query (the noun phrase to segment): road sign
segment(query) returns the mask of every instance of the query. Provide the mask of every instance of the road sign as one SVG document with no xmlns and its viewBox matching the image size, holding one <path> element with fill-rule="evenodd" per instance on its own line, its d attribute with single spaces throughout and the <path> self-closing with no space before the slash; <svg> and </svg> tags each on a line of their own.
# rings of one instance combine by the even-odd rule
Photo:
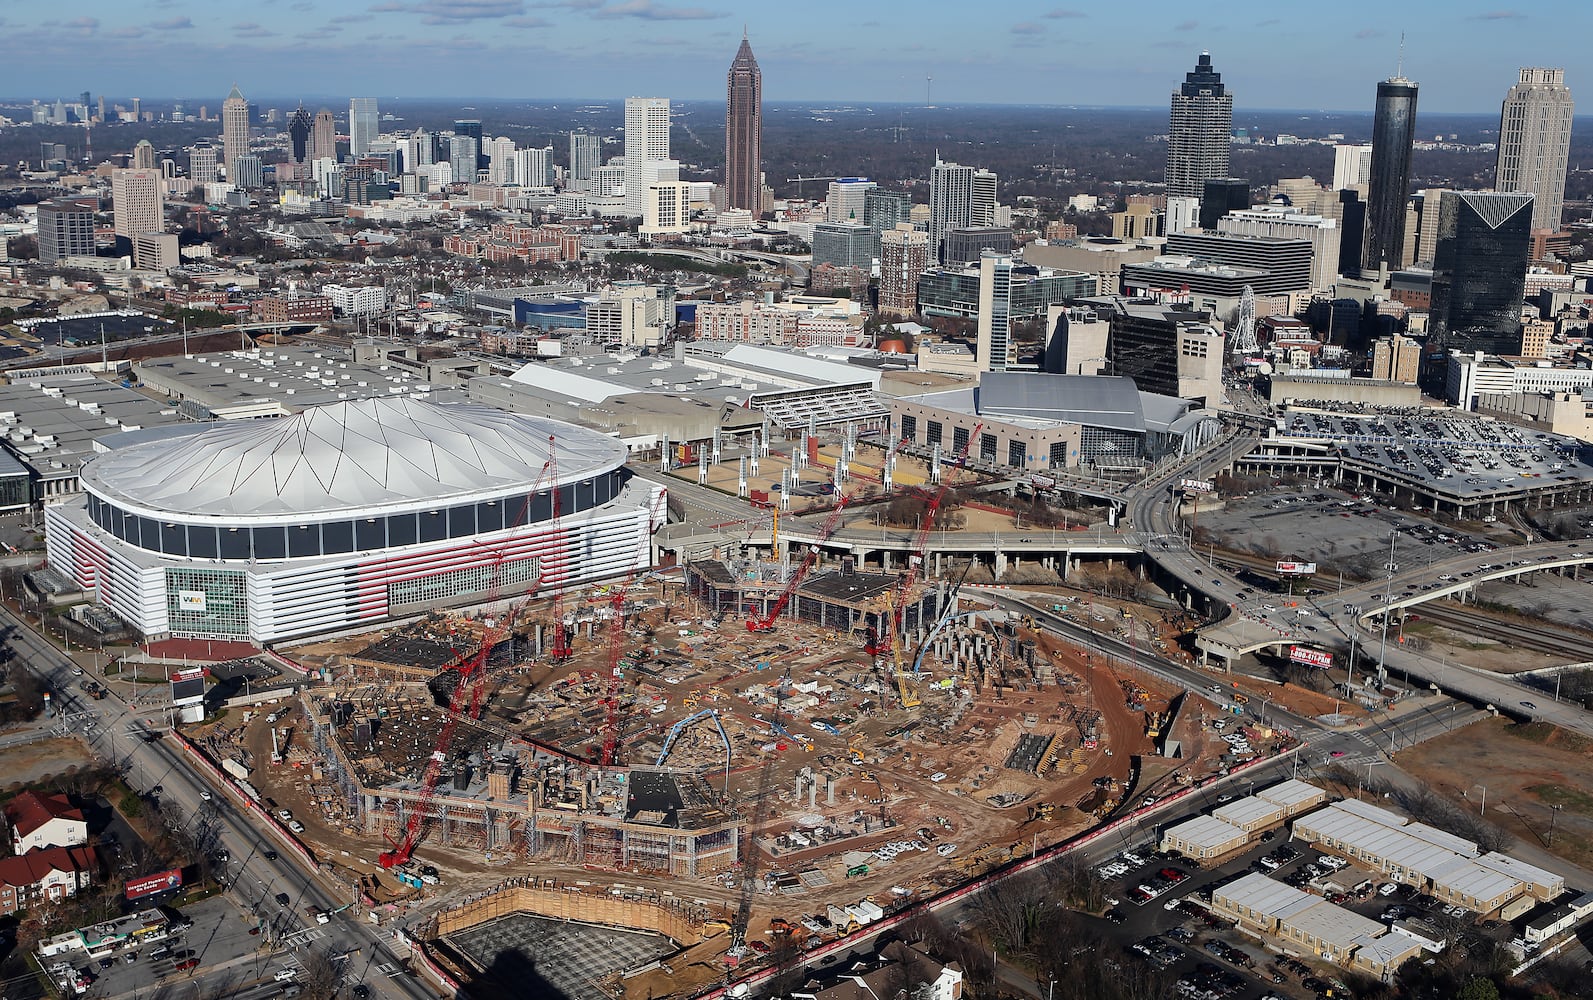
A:
<svg viewBox="0 0 1593 1000">
<path fill-rule="evenodd" d="M 1208 494 L 1214 492 L 1214 486 L 1212 481 L 1183 478 L 1180 482 L 1180 490 L 1185 493 L 1199 493 Z"/>
</svg>

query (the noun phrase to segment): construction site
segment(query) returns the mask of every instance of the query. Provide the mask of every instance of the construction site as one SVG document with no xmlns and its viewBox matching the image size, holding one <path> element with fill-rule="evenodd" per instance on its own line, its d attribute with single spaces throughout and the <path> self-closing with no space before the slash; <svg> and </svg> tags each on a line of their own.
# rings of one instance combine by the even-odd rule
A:
<svg viewBox="0 0 1593 1000">
<path fill-rule="evenodd" d="M 845 557 L 826 563 L 816 543 L 776 561 L 718 550 L 709 557 L 578 592 L 537 586 L 465 614 L 436 614 L 371 633 L 308 641 L 288 650 L 294 662 L 326 680 L 278 707 L 200 736 L 203 747 L 277 815 L 290 814 L 304 844 L 358 882 L 370 905 L 406 910 L 433 921 L 425 937 L 435 964 L 474 989 L 516 981 L 515 964 L 555 937 L 582 968 L 579 995 L 685 994 L 789 947 L 814 948 L 927 896 L 963 884 L 1166 794 L 1284 745 L 1287 736 L 1250 726 L 1241 748 L 1219 737 L 1223 719 L 1243 711 L 1240 694 L 1187 695 L 1095 643 L 1077 644 L 964 588 L 969 562 L 951 565 L 945 579 L 923 579 L 921 555 L 891 574 L 863 573 Z M 1050 612 L 1143 649 L 1166 648 L 1178 630 L 1167 609 L 1059 591 Z M 928 488 L 918 553 L 947 489 Z M 572 895 L 635 902 L 629 910 L 571 904 Z M 817 534 L 820 543 L 833 531 L 848 500 L 838 497 Z"/>
</svg>

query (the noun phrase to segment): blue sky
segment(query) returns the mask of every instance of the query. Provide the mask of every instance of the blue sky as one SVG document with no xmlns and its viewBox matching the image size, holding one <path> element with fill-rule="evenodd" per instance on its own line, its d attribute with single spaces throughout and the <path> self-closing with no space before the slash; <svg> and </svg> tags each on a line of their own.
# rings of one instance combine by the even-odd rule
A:
<svg viewBox="0 0 1593 1000">
<path fill-rule="evenodd" d="M 973 2 L 958 0 L 249 0 L 76 0 L 70 4 L 0 3 L 0 35 L 6 42 L 5 97 L 55 98 L 87 90 L 110 98 L 224 95 L 234 82 L 252 99 L 346 96 L 553 98 L 647 95 L 697 100 L 723 96 L 724 74 L 745 25 L 765 74 L 765 100 L 922 102 L 929 74 L 935 103 L 1161 104 L 1202 49 L 1208 49 L 1241 107 L 1368 110 L 1376 81 L 1393 74 L 1402 31 L 1406 34 L 1405 75 L 1420 82 L 1423 111 L 1494 112 L 1520 65 L 1564 66 L 1572 89 L 1593 97 L 1593 73 L 1583 80 L 1577 57 L 1593 27 L 1593 4 L 1580 0 L 1471 0 L 1345 0 L 1329 5 L 1253 0 L 1194 3 Z"/>
</svg>

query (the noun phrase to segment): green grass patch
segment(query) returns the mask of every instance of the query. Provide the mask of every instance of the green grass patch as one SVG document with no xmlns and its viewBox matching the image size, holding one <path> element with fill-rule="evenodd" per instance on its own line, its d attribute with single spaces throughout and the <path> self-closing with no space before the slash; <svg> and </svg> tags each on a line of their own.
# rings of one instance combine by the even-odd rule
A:
<svg viewBox="0 0 1593 1000">
<path fill-rule="evenodd" d="M 1584 815 L 1593 817 L 1593 795 L 1578 789 L 1554 783 L 1527 786 L 1525 790 L 1533 794 L 1546 804 L 1560 807 Z"/>
<path fill-rule="evenodd" d="M 1566 731 L 1546 722 L 1530 722 L 1508 726 L 1505 731 L 1511 735 L 1527 741 L 1568 751 L 1573 753 L 1586 754 L 1593 750 L 1593 740 Z"/>
</svg>

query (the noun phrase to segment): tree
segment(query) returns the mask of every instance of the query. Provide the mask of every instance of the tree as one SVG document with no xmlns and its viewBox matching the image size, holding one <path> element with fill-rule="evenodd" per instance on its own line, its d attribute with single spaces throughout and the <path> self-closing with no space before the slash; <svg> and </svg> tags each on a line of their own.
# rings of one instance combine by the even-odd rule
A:
<svg viewBox="0 0 1593 1000">
<path fill-rule="evenodd" d="M 1457 1000 L 1499 1000 L 1500 994 L 1496 985 L 1489 979 L 1482 977 L 1476 977 L 1464 985 L 1457 994 Z"/>
</svg>

